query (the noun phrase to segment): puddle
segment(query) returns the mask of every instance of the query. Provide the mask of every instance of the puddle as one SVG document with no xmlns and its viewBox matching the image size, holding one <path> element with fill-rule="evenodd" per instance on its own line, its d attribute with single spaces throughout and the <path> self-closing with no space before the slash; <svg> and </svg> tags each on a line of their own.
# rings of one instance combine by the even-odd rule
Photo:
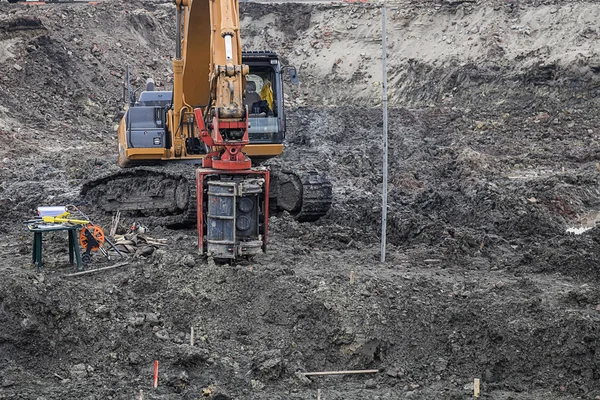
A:
<svg viewBox="0 0 600 400">
<path fill-rule="evenodd" d="M 582 216 L 578 221 L 578 223 L 571 227 L 567 228 L 566 232 L 576 234 L 574 235 L 579 235 L 595 227 L 598 222 L 600 222 L 600 211 L 592 211 Z"/>
</svg>

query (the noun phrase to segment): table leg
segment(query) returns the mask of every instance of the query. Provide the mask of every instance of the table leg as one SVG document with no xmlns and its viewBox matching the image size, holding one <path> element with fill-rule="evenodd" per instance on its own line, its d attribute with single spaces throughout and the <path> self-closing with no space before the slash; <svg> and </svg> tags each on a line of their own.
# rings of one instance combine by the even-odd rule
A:
<svg viewBox="0 0 600 400">
<path fill-rule="evenodd" d="M 80 249 L 78 241 L 74 238 L 73 244 L 75 245 L 73 246 L 74 250 L 77 264 L 78 271 L 80 271 L 84 268 L 82 268 L 81 260 Z"/>
<path fill-rule="evenodd" d="M 35 234 L 36 239 L 36 244 L 37 272 L 41 271 L 42 265 L 42 234 L 41 232 L 36 232 Z"/>
<path fill-rule="evenodd" d="M 71 228 L 69 231 L 68 229 L 69 249 L 69 262 L 72 266 L 73 265 L 74 259 L 74 232 Z"/>
<path fill-rule="evenodd" d="M 35 264 L 37 259 L 37 233 L 34 232 L 33 238 L 32 249 L 32 264 Z"/>
</svg>

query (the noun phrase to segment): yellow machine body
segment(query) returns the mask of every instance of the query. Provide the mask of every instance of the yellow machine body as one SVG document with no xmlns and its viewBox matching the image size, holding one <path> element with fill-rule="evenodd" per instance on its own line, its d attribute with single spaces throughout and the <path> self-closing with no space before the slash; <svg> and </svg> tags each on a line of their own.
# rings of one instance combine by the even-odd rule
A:
<svg viewBox="0 0 600 400">
<path fill-rule="evenodd" d="M 242 63 L 242 57 L 239 21 L 239 6 L 237 0 L 177 0 L 180 41 L 173 63 L 173 75 L 172 106 L 165 115 L 166 146 L 155 147 L 133 146 L 130 137 L 129 114 L 125 115 L 119 124 L 118 133 L 119 148 L 118 160 L 121 167 L 176 160 L 200 163 L 206 155 L 190 151 L 189 140 L 200 137 L 193 113 L 194 108 L 201 107 L 209 112 L 218 112 L 221 120 L 238 121 L 246 117 L 246 108 L 244 104 L 246 77 L 249 72 L 249 66 Z M 273 136 L 274 140 L 250 140 L 250 144 L 244 147 L 244 152 L 251 158 L 262 160 L 280 155 L 283 151 L 283 133 Z M 226 40 L 227 35 L 231 40 L 230 46 L 231 52 L 228 58 Z M 285 129 L 283 121 L 279 130 Z M 280 112 L 284 113 L 282 101 Z M 265 59 L 265 63 L 270 63 L 271 59 Z M 281 83 L 278 91 L 283 92 Z M 284 93 L 279 93 L 281 101 Z"/>
</svg>

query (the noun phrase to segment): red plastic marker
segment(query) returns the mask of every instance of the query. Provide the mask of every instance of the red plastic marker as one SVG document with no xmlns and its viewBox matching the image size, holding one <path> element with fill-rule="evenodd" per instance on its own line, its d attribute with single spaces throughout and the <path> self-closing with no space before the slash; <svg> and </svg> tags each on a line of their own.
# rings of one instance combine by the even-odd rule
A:
<svg viewBox="0 0 600 400">
<path fill-rule="evenodd" d="M 154 363 L 154 377 L 153 386 L 156 390 L 158 386 L 158 361 L 157 359 Z"/>
</svg>

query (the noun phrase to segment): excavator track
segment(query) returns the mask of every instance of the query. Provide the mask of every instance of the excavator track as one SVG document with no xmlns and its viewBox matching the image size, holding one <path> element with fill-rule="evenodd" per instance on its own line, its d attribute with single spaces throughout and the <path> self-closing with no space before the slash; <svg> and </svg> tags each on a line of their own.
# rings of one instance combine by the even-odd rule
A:
<svg viewBox="0 0 600 400">
<path fill-rule="evenodd" d="M 180 227 L 187 227 L 195 225 L 197 220 L 196 204 L 195 175 L 196 165 L 177 164 L 168 166 L 143 166 L 125 169 L 102 176 L 87 182 L 82 187 L 81 194 L 85 202 L 108 214 L 114 214 L 118 211 L 131 213 L 133 217 L 153 226 Z M 301 222 L 316 221 L 330 210 L 332 199 L 332 186 L 326 176 L 313 170 L 289 171 L 276 167 L 271 169 L 270 213 L 287 211 L 297 220 Z"/>
<path fill-rule="evenodd" d="M 294 171 L 272 167 L 271 172 L 271 190 L 270 201 L 272 212 L 288 211 L 295 219 L 301 222 L 310 222 L 315 221 L 324 216 L 328 212 L 331 207 L 332 199 L 332 185 L 329 179 L 323 174 L 315 170 L 300 170 Z"/>
<path fill-rule="evenodd" d="M 196 223 L 197 217 L 196 213 L 195 166 L 178 164 L 173 166 L 141 167 L 131 168 L 108 174 L 87 182 L 82 187 L 81 194 L 85 202 L 95 206 L 106 213 L 113 214 L 118 211 L 127 212 L 149 224 L 157 226 L 178 227 L 190 226 Z"/>
</svg>

